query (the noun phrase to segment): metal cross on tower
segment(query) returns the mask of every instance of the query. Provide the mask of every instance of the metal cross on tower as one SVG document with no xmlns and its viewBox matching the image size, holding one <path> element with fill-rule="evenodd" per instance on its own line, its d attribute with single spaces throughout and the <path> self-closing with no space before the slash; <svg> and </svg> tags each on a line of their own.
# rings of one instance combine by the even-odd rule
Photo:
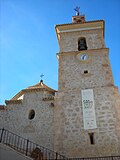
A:
<svg viewBox="0 0 120 160">
<path fill-rule="evenodd" d="M 42 74 L 40 75 L 41 79 L 41 82 L 43 82 L 42 78 L 45 76 Z"/>
<path fill-rule="evenodd" d="M 80 14 L 80 7 L 76 6 L 76 8 L 74 10 L 76 11 L 76 15 L 79 16 Z"/>
</svg>

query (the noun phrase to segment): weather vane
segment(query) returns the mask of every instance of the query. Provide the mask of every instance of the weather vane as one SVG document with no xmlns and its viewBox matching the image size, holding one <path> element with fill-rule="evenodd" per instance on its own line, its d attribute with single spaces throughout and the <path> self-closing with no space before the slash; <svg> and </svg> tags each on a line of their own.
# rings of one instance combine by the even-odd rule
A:
<svg viewBox="0 0 120 160">
<path fill-rule="evenodd" d="M 76 8 L 74 10 L 76 11 L 76 15 L 79 16 L 80 14 L 80 7 L 76 6 Z"/>
</svg>

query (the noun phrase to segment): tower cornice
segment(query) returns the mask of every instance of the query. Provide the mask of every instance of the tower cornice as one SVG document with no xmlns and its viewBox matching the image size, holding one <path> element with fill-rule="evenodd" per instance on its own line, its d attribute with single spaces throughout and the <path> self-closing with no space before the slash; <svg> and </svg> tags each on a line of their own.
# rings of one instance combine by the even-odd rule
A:
<svg viewBox="0 0 120 160">
<path fill-rule="evenodd" d="M 99 20 L 95 21 L 89 21 L 81 23 L 72 23 L 64 24 L 56 25 L 55 28 L 58 40 L 59 43 L 60 39 L 59 34 L 64 33 L 76 32 L 80 31 L 93 30 L 100 29 L 102 30 L 102 34 L 104 38 L 104 27 L 105 25 L 104 20 Z"/>
</svg>

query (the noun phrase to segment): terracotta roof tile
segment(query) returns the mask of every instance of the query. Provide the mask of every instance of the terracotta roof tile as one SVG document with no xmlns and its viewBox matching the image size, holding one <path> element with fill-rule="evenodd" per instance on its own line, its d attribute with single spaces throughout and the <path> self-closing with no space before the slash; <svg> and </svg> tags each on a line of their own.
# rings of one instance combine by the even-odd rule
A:
<svg viewBox="0 0 120 160">
<path fill-rule="evenodd" d="M 37 83 L 36 85 L 30 86 L 27 88 L 26 89 L 26 90 L 33 89 L 41 89 L 39 88 L 43 89 L 46 89 L 53 92 L 55 92 L 57 91 L 49 87 L 42 82 Z"/>
<path fill-rule="evenodd" d="M 49 87 L 42 82 L 44 81 L 40 81 L 40 82 L 32 86 L 30 86 L 27 88 L 22 90 L 15 95 L 10 101 L 13 101 L 16 100 L 14 101 L 18 100 L 16 101 L 23 99 L 21 98 L 25 93 L 26 92 L 32 92 L 37 91 L 44 90 L 44 89 L 53 93 L 57 92 L 57 91 Z"/>
</svg>

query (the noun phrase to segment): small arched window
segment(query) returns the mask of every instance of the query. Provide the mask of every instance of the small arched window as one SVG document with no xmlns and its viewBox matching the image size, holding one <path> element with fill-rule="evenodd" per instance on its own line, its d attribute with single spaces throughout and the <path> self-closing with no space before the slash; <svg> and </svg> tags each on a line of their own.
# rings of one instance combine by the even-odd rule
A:
<svg viewBox="0 0 120 160">
<path fill-rule="evenodd" d="M 31 120 L 35 117 L 35 111 L 33 109 L 29 111 L 28 119 Z"/>
<path fill-rule="evenodd" d="M 79 38 L 78 41 L 78 48 L 79 52 L 81 50 L 87 50 L 87 47 L 86 40 L 83 36 L 82 38 Z"/>
</svg>

